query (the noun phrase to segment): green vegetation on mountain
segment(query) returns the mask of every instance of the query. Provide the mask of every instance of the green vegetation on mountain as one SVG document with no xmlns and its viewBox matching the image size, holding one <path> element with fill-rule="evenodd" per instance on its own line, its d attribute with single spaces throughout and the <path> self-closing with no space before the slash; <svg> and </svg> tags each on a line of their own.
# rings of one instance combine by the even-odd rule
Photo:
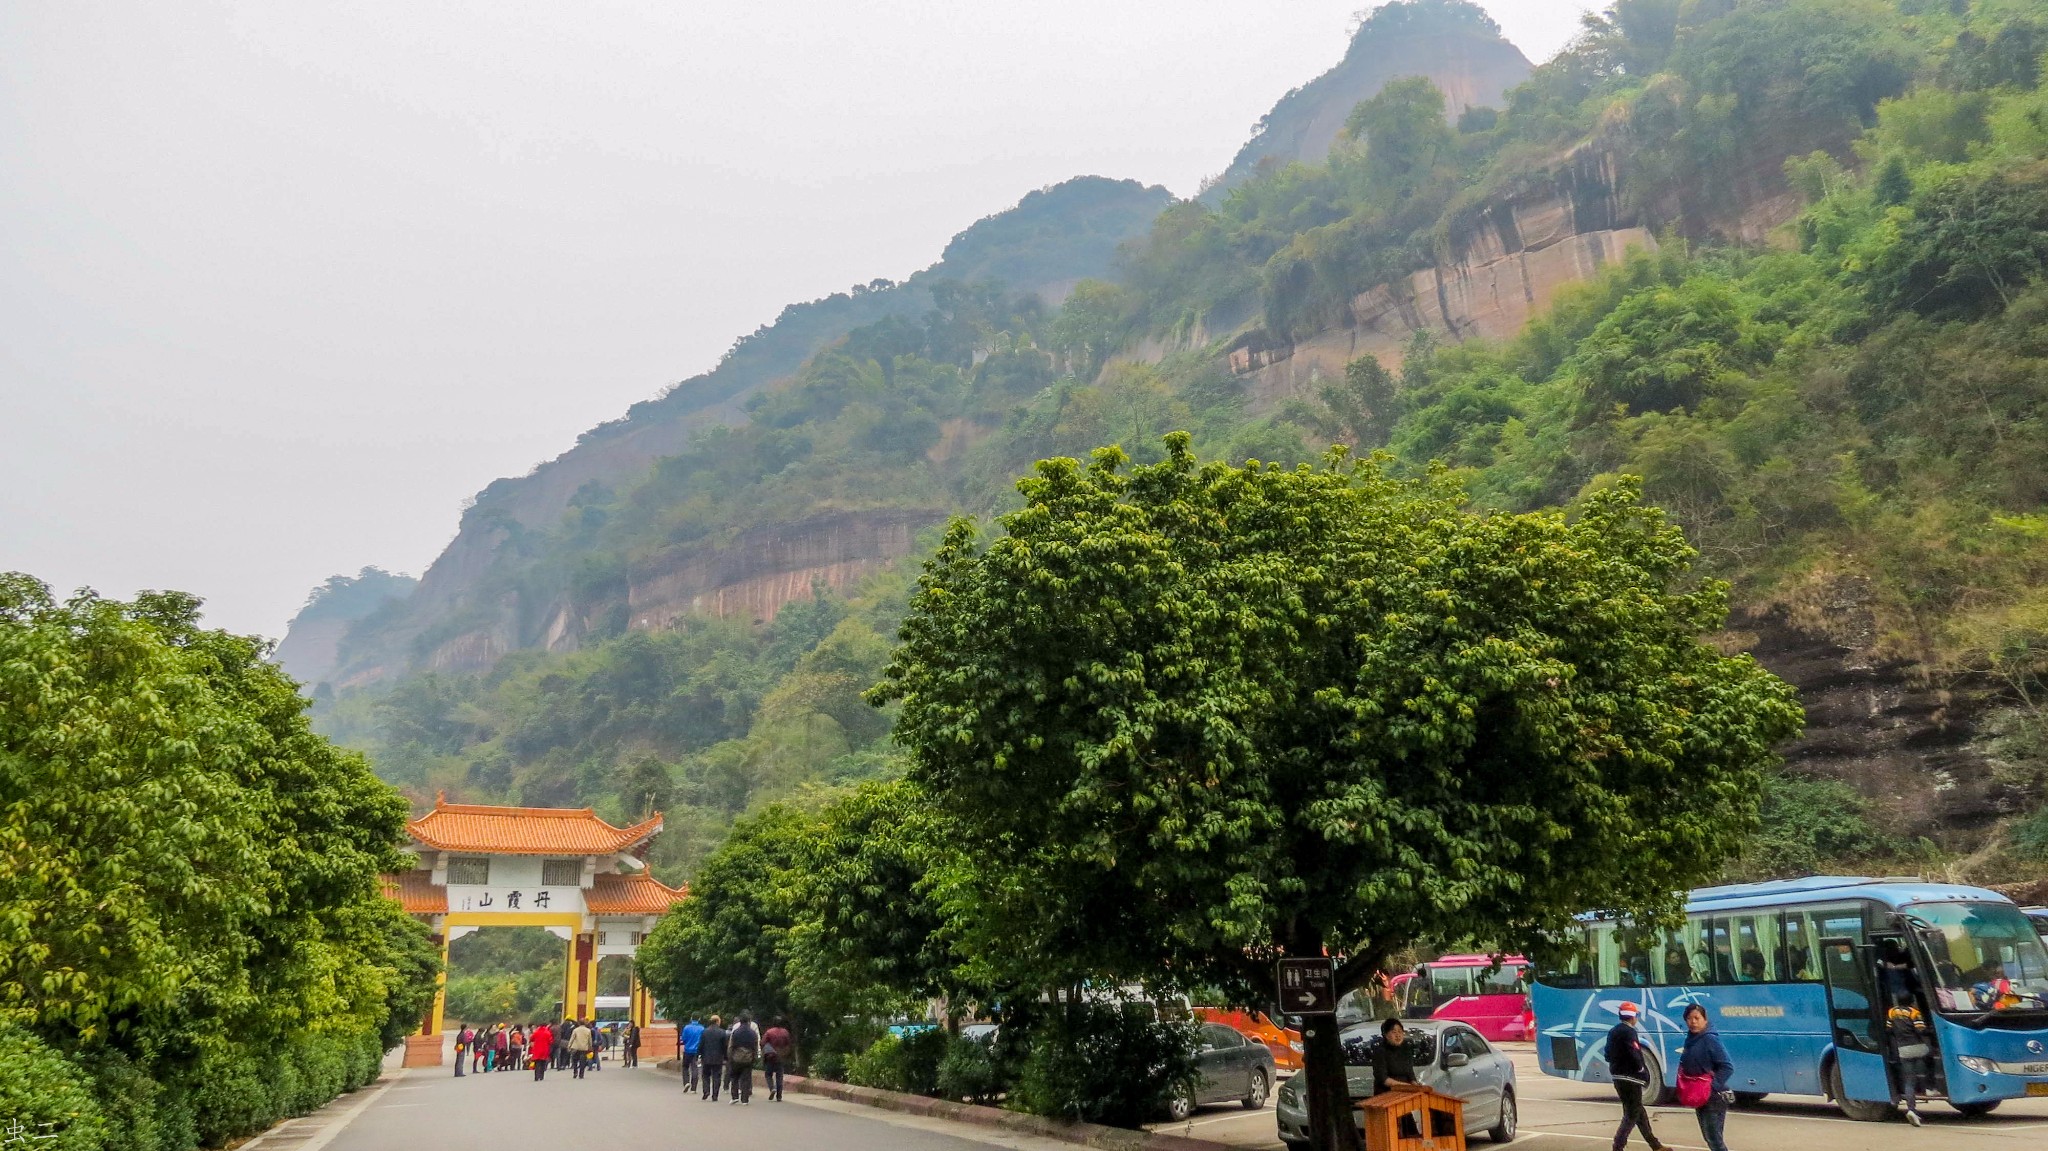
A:
<svg viewBox="0 0 2048 1151">
<path fill-rule="evenodd" d="M 1174 203 L 1106 278 L 1080 284 L 1056 310 L 987 280 L 932 283 L 929 307 L 859 327 L 748 404 L 744 423 L 704 431 L 636 483 L 586 488 L 552 527 L 501 522 L 507 539 L 467 606 L 415 633 L 416 659 L 510 612 L 512 634 L 537 638 L 554 617 L 577 622 L 576 652 L 513 651 L 484 673 L 421 673 L 337 699 L 320 720 L 419 796 L 445 786 L 467 798 L 590 803 L 621 819 L 658 806 L 672 814 L 666 870 L 702 856 L 733 818 L 777 798 L 896 773 L 887 720 L 856 703 L 883 663 L 908 594 L 908 564 L 792 606 L 765 626 L 694 616 L 651 632 L 637 629 L 627 593 L 637 574 L 734 553 L 763 530 L 796 532 L 823 517 L 887 512 L 932 525 L 954 510 L 986 515 L 1016 506 L 1012 480 L 1035 461 L 1119 443 L 1140 464 L 1163 458 L 1162 435 L 1185 428 L 1202 458 L 1302 463 L 1333 441 L 1386 454 L 1389 475 L 1416 477 L 1439 465 L 1481 510 L 1574 508 L 1632 475 L 1698 546 L 1702 573 L 1730 581 L 1741 612 L 1768 611 L 1921 676 L 1990 685 L 2004 702 L 1985 727 L 2002 810 L 2024 815 L 2048 796 L 2048 495 L 2038 475 L 2047 418 L 2048 96 L 2040 86 L 2048 20 L 2019 0 L 1619 0 L 1498 107 L 1452 120 L 1428 83 L 1397 82 L 1358 106 L 1328 163 L 1267 168 L 1212 203 Z M 1446 259 L 1507 194 L 1570 178 L 1587 156 L 1615 167 L 1615 195 L 1664 242 L 1603 270 L 1512 339 L 1490 343 L 1423 334 L 1398 367 L 1367 359 L 1292 396 L 1256 395 L 1224 358 L 1250 340 L 1284 344 L 1340 322 L 1356 294 Z M 1767 835 L 1739 867 L 1753 870 L 1934 858 L 1941 848 L 1903 838 L 1866 794 L 1788 776 L 1766 805 Z M 1747 206 L 1794 191 L 1805 205 L 1768 245 L 1732 244 Z M 1813 811 L 1851 813 L 1867 827 L 1817 839 Z"/>
<path fill-rule="evenodd" d="M 122 604 L 84 593 L 58 604 L 43 585 L 21 574 L 0 574 L 0 1060 L 7 1122 L 58 1123 L 63 1147 L 177 1151 L 253 1132 L 375 1079 L 384 1052 L 414 1027 L 432 998 L 439 957 L 425 930 L 382 894 L 378 873 L 397 867 L 407 804 L 362 761 L 310 731 L 294 684 L 265 660 L 258 641 L 199 628 L 196 598 L 154 591 Z M 31 1076 L 26 1102 L 16 1091 Z"/>
</svg>

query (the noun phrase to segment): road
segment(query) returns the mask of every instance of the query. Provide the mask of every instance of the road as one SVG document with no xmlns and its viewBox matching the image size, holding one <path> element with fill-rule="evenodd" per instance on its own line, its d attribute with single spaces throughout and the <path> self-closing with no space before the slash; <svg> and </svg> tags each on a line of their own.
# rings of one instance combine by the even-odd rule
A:
<svg viewBox="0 0 2048 1151">
<path fill-rule="evenodd" d="M 1731 1112 L 1727 1132 L 1729 1145 L 1737 1151 L 1944 1151 L 2048 1146 L 2048 1099 L 2006 1103 L 1992 1115 L 1968 1121 L 1938 1102 L 1922 1107 L 1926 1125 L 1917 1131 L 1902 1123 L 1870 1124 L 1850 1121 L 1819 1098 L 1772 1097 L 1752 1108 Z M 1516 1062 L 1521 1119 L 1517 1151 L 1586 1151 L 1610 1142 L 1620 1114 L 1610 1087 L 1550 1078 L 1539 1071 L 1533 1047 L 1509 1044 Z M 1153 1128 L 1264 1151 L 1282 1151 L 1271 1106 L 1260 1112 L 1245 1112 L 1235 1107 L 1208 1107 L 1181 1124 L 1159 1124 Z M 1676 1151 L 1704 1148 L 1694 1118 L 1688 1110 L 1655 1108 L 1653 1123 L 1664 1142 Z M 1473 1141 L 1474 1148 L 1487 1145 L 1482 1137 Z"/>
<path fill-rule="evenodd" d="M 554 1070 L 539 1084 L 528 1073 L 510 1072 L 454 1078 L 447 1068 L 387 1072 L 385 1082 L 244 1145 L 242 1151 L 445 1151 L 469 1148 L 761 1148 L 813 1148 L 822 1151 L 987 1151 L 991 1146 L 1020 1151 L 1076 1151 L 1073 1144 L 891 1113 L 790 1091 L 784 1103 L 768 1102 L 757 1085 L 753 1104 L 744 1108 L 702 1101 L 686 1092 L 677 1076 L 646 1067 L 628 1070 L 609 1065 L 579 1081 Z"/>
</svg>

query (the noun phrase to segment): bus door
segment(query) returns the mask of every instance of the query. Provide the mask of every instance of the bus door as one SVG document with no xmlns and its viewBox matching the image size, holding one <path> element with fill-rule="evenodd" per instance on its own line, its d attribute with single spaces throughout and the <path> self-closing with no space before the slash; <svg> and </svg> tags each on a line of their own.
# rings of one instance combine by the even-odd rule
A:
<svg viewBox="0 0 2048 1151">
<path fill-rule="evenodd" d="M 1889 1102 L 1892 1097 L 1883 1037 L 1884 1017 L 1880 1004 L 1876 948 L 1845 936 L 1822 939 L 1823 973 L 1826 983 L 1840 1089 L 1852 1100 Z"/>
</svg>

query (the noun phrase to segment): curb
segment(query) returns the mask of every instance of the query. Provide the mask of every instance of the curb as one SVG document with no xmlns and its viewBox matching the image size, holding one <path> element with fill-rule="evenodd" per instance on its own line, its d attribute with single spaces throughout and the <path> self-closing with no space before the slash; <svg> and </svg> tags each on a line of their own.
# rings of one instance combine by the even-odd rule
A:
<svg viewBox="0 0 2048 1151">
<path fill-rule="evenodd" d="M 864 1087 L 786 1073 L 785 1089 L 903 1113 L 1028 1134 L 1108 1151 L 1237 1151 L 1229 1145 L 1185 1136 L 1066 1121 L 991 1107 Z M 658 1065 L 660 1070 L 679 1074 L 680 1065 L 672 1061 Z"/>
</svg>

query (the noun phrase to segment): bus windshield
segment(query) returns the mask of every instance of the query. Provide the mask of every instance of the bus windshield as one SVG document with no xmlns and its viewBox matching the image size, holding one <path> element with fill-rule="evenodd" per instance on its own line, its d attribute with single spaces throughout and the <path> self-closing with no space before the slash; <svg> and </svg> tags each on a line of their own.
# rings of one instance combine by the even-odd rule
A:
<svg viewBox="0 0 2048 1151">
<path fill-rule="evenodd" d="M 1947 1011 L 1981 1011 L 2023 1009 L 2048 1009 L 2048 954 L 2028 918 L 2010 904 L 1954 902 L 1912 905 L 1902 910 L 1910 919 L 1930 930 L 1921 932 L 1935 968 L 1937 1005 Z"/>
</svg>

